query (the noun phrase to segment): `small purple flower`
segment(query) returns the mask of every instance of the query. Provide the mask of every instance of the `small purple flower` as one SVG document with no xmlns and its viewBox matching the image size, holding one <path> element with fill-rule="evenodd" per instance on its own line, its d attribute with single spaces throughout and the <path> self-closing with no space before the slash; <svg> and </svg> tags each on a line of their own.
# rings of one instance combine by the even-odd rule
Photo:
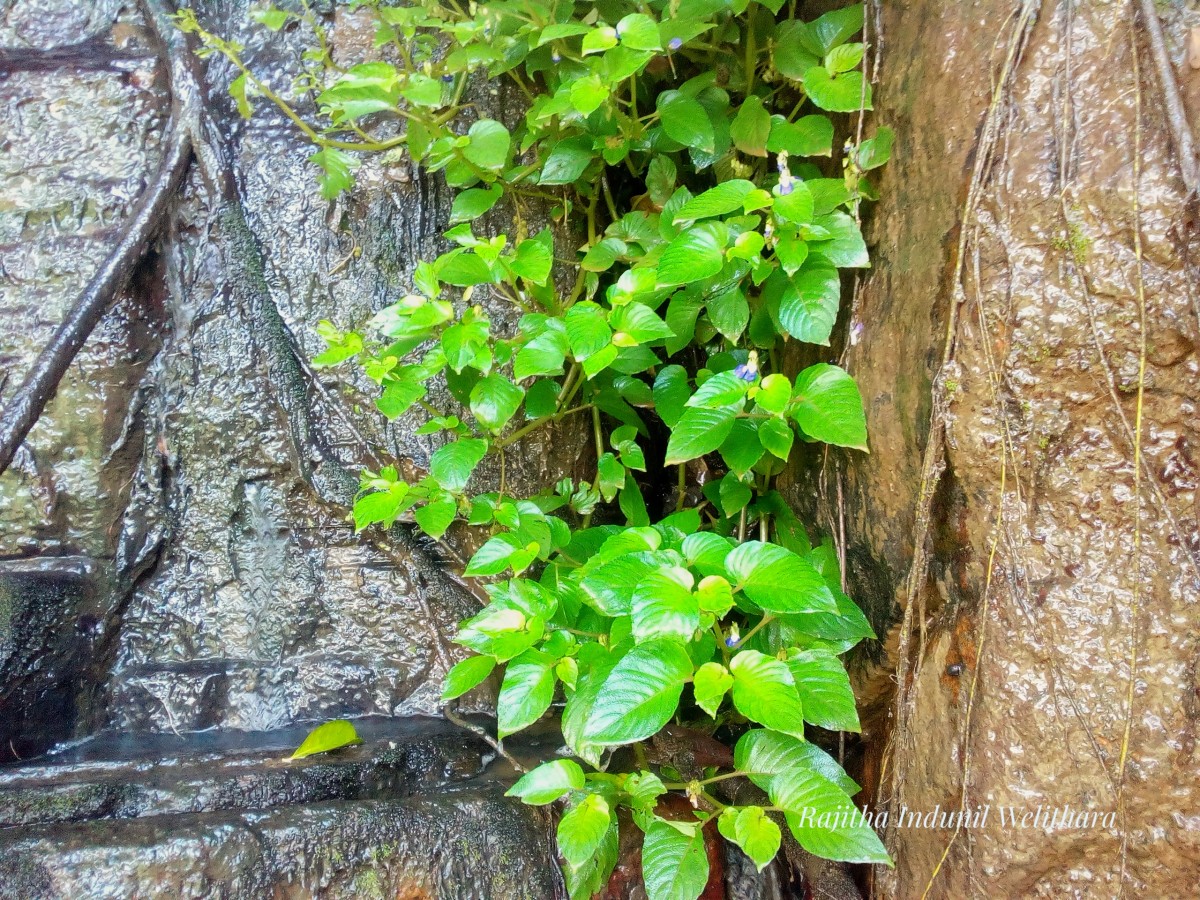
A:
<svg viewBox="0 0 1200 900">
<path fill-rule="evenodd" d="M 733 371 L 736 377 L 747 382 L 753 382 L 757 379 L 759 371 L 757 352 L 752 350 L 749 355 L 746 363 L 736 366 Z"/>
<path fill-rule="evenodd" d="M 678 37 L 674 37 L 669 41 L 668 46 L 670 50 L 674 51 L 678 50 L 682 47 L 683 43 L 682 38 Z"/>
<path fill-rule="evenodd" d="M 731 649 L 736 647 L 740 639 L 731 635 L 725 639 L 725 646 Z"/>
<path fill-rule="evenodd" d="M 778 192 L 780 196 L 786 196 L 791 194 L 794 189 L 794 184 L 792 179 L 790 177 L 780 179 Z"/>
<path fill-rule="evenodd" d="M 562 56 L 557 52 L 552 52 L 552 61 L 557 64 L 557 63 L 561 62 Z"/>
<path fill-rule="evenodd" d="M 453 74 L 448 73 L 441 75 L 441 80 L 445 83 L 451 83 L 455 80 Z"/>
</svg>

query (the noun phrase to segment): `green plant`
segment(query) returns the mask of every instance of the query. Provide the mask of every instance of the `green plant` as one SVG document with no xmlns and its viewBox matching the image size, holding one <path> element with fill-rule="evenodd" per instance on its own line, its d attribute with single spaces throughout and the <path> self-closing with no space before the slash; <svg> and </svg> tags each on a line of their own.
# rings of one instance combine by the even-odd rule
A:
<svg viewBox="0 0 1200 900">
<path fill-rule="evenodd" d="M 562 732 L 576 759 L 553 759 L 524 776 L 509 792 L 534 805 L 566 801 L 557 836 L 572 897 L 588 896 L 604 884 L 617 856 L 617 808 L 626 806 L 645 835 L 642 865 L 650 898 L 696 898 L 709 875 L 700 827 L 711 819 L 761 867 L 777 854 L 783 820 L 806 850 L 837 860 L 888 862 L 883 846 L 862 819 L 847 815 L 856 786 L 833 759 L 805 739 L 806 724 L 856 731 L 860 726 L 841 655 L 872 632 L 861 612 L 841 591 L 836 558 L 829 545 L 815 546 L 773 485 L 799 439 L 866 450 L 862 402 L 852 377 L 835 365 L 815 364 L 791 376 L 781 370 L 781 346 L 790 339 L 827 346 L 840 308 L 840 270 L 870 264 L 857 221 L 858 204 L 874 195 L 864 176 L 891 153 L 891 131 L 846 146 L 839 178 L 797 159 L 833 156 L 834 123 L 825 114 L 871 109 L 871 92 L 860 71 L 862 6 L 837 10 L 806 24 L 783 14 L 783 0 L 659 0 L 586 4 L 550 0 L 393 6 L 362 0 L 378 21 L 377 45 L 394 59 L 338 69 L 316 17 L 264 6 L 257 15 L 271 29 L 303 18 L 318 36 L 299 88 L 316 92 L 325 125 L 312 126 L 244 65 L 239 47 L 204 31 L 188 12 L 180 23 L 241 70 L 231 90 L 245 115 L 260 97 L 279 104 L 314 143 L 325 197 L 351 187 L 360 152 L 404 153 L 455 188 L 448 251 L 415 267 L 412 293 L 375 315 L 366 333 L 320 324 L 328 348 L 313 363 L 329 367 L 355 358 L 381 389 L 377 407 L 389 419 L 423 409 L 422 434 L 447 433 L 424 479 L 409 483 L 392 466 L 364 474 L 352 515 L 358 529 L 410 520 L 436 540 L 457 520 L 490 532 L 464 574 L 487 580 L 488 606 L 461 626 L 456 642 L 475 652 L 449 672 L 444 697 L 454 700 L 504 668 L 497 715 L 500 739 L 537 722 L 563 691 Z M 589 481 L 564 480 L 528 498 L 470 490 L 476 466 L 540 428 L 583 413 L 592 419 L 597 469 Z M 672 721 L 686 721 L 735 743 L 734 767 L 687 773 L 650 761 L 649 744 Z M 467 84 L 483 76 L 510 76 L 528 102 L 517 127 L 473 115 Z M 679 467 L 675 503 L 654 522 L 640 486 L 653 460 L 651 416 L 669 429 L 663 465 Z M 557 215 L 587 232 L 582 249 L 556 246 L 550 229 L 530 235 L 522 211 L 530 198 L 557 204 Z M 475 296 L 485 290 L 523 313 L 517 336 L 499 335 Z M 478 235 L 471 224 L 504 200 L 513 211 L 513 234 Z M 687 505 L 687 463 L 702 457 L 723 474 L 705 484 L 699 504 Z M 694 820 L 672 822 L 655 812 L 661 795 L 681 791 L 693 802 Z M 762 804 L 730 803 L 721 783 L 744 775 L 767 794 Z M 427 397 L 426 384 L 442 376 L 461 409 L 437 409 Z"/>
</svg>

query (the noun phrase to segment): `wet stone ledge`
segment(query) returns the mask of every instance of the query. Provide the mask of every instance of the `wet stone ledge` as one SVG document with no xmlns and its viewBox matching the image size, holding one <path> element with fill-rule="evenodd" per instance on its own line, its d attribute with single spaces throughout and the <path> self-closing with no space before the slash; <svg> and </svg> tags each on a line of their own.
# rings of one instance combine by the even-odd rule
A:
<svg viewBox="0 0 1200 900">
<path fill-rule="evenodd" d="M 560 892 L 547 815 L 501 796 L 511 776 L 487 746 L 473 736 L 438 720 L 374 720 L 357 722 L 363 745 L 294 762 L 286 754 L 304 737 L 304 727 L 263 734 L 219 732 L 203 734 L 102 737 L 30 764 L 0 769 L 0 899 L 77 898 L 439 897 L 552 898 Z M 524 749 L 539 754 L 551 751 L 552 735 Z"/>
</svg>

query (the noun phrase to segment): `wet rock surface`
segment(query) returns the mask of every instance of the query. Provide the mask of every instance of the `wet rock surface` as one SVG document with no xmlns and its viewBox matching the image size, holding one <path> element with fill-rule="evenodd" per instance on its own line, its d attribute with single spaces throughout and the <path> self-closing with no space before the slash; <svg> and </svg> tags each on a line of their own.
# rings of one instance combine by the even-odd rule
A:
<svg viewBox="0 0 1200 900">
<path fill-rule="evenodd" d="M 196 172 L 144 270 L 89 343 L 0 486 L 0 593 L 0 669 L 4 677 L 3 756 L 18 757 L 97 729 L 176 731 L 217 727 L 264 730 L 325 717 L 435 713 L 442 674 L 455 659 L 446 639 L 480 600 L 448 576 L 441 554 L 399 534 L 358 539 L 345 516 L 362 468 L 393 461 L 418 474 L 443 438 L 415 435 L 416 417 L 388 426 L 373 410 L 374 386 L 347 371 L 316 374 L 306 362 L 323 349 L 314 327 L 324 317 L 354 328 L 407 291 L 414 263 L 439 251 L 450 199 L 440 180 L 368 160 L 355 191 L 331 205 L 316 194 L 310 147 L 278 111 L 263 106 L 249 123 L 239 119 L 225 93 L 230 71 L 216 62 L 209 73 L 213 122 L 224 135 L 236 196 L 219 198 Z M 134 4 L 55 4 L 49 0 L 13 0 L 2 9 L 16 68 L 0 84 L 18 130 L 5 148 L 0 240 L 5 241 L 0 347 L 10 391 L 93 269 L 155 162 L 165 100 Z M 248 2 L 220 2 L 197 7 L 209 28 L 246 45 L 246 61 L 309 115 L 312 101 L 291 89 L 301 51 L 314 39 L 302 29 L 276 35 L 250 21 Z M 585 446 L 573 423 L 553 434 L 533 436 L 507 459 L 507 483 L 518 489 L 555 481 L 576 464 L 577 454 L 551 455 L 549 446 Z M 27 599 L 27 561 L 66 556 L 85 560 L 87 583 Z M 346 62 L 372 52 L 371 37 L 341 12 L 330 19 L 335 52 Z M 22 713 L 48 696 L 64 711 L 51 733 L 34 731 Z M 45 663 L 77 627 L 87 632 L 88 648 L 65 668 Z M 479 292 L 499 327 L 516 328 L 513 310 Z M 512 99 L 483 86 L 477 101 L 519 116 Z M 53 53 L 54 68 L 37 64 L 39 53 Z"/>
<path fill-rule="evenodd" d="M 242 123 L 225 94 L 230 72 L 218 62 L 209 70 L 210 110 L 236 189 L 222 197 L 197 169 L 133 282 L 90 339 L 0 485 L 0 763 L 0 897 L 554 897 L 560 889 L 546 817 L 500 795 L 514 773 L 488 769 L 492 753 L 462 731 L 421 715 L 437 713 L 442 675 L 457 657 L 447 638 L 480 601 L 471 588 L 450 577 L 440 551 L 404 533 L 356 537 L 346 517 L 361 468 L 384 459 L 419 474 L 441 439 L 414 435 L 419 420 L 388 425 L 373 411 L 373 386 L 348 372 L 313 372 L 319 318 L 353 328 L 405 293 L 417 259 L 438 252 L 450 201 L 440 182 L 369 161 L 356 190 L 332 205 L 318 198 L 308 144 L 272 109 Z M 134 2 L 0 1 L 0 99 L 8 125 L 0 156 L 0 401 L 7 398 L 107 250 L 157 161 L 169 98 Z M 309 33 L 274 34 L 250 21 L 248 1 L 194 4 L 209 28 L 246 45 L 246 60 L 288 96 Z M 573 426 L 523 442 L 507 459 L 507 483 L 521 489 L 566 475 L 580 454 L 552 455 L 549 447 L 586 447 Z M 315 720 L 367 716 L 367 746 L 315 761 L 280 763 Z M 370 35 L 331 15 L 336 50 L 345 60 L 371 51 Z M 494 321 L 515 329 L 516 315 L 480 291 Z M 25 766 L 20 762 L 89 735 L 84 747 Z M 478 101 L 520 115 L 510 98 L 482 87 Z"/>
<path fill-rule="evenodd" d="M 362 746 L 291 762 L 285 755 L 304 736 L 305 728 L 233 736 L 230 732 L 86 743 L 36 765 L 0 772 L 0 898 L 146 897 L 499 898 L 556 897 L 560 889 L 544 812 L 504 800 L 493 769 L 494 754 L 484 745 L 438 720 L 361 720 Z"/>
</svg>

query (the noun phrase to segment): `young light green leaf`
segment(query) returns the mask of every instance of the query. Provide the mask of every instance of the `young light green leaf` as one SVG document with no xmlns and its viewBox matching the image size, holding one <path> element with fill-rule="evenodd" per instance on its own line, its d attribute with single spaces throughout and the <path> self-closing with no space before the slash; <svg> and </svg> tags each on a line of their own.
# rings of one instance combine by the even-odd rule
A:
<svg viewBox="0 0 1200 900">
<path fill-rule="evenodd" d="M 442 695 L 442 700 L 451 700 L 459 697 L 478 686 L 495 670 L 496 660 L 490 656 L 476 655 L 467 658 L 454 665 L 447 674 Z"/>
<path fill-rule="evenodd" d="M 746 717 L 771 729 L 800 738 L 804 738 L 804 721 L 802 704 L 789 669 L 785 663 L 753 650 L 743 650 L 733 657 L 728 667 L 733 679 L 732 692 L 733 705 Z"/>
<path fill-rule="evenodd" d="M 772 373 L 761 380 L 754 398 L 757 408 L 775 415 L 779 415 L 783 413 L 791 398 L 792 387 L 790 382 L 786 376 L 778 373 Z"/>
<path fill-rule="evenodd" d="M 614 817 L 592 856 L 581 865 L 577 867 L 569 865 L 565 867 L 564 876 L 570 900 L 588 900 L 603 889 L 608 883 L 618 858 L 619 836 L 616 818 Z"/>
<path fill-rule="evenodd" d="M 312 730 L 290 758 L 294 760 L 362 743 L 352 723 L 346 720 L 335 720 L 323 724 Z"/>
<path fill-rule="evenodd" d="M 873 137 L 863 141 L 859 146 L 855 154 L 855 159 L 859 168 L 864 172 L 884 165 L 890 157 L 895 134 L 892 129 L 885 126 L 878 128 Z"/>
<path fill-rule="evenodd" d="M 668 792 L 660 778 L 652 772 L 642 771 L 644 772 L 628 775 L 624 788 L 630 797 L 630 804 L 636 809 L 652 809 L 658 797 Z"/>
<path fill-rule="evenodd" d="M 504 796 L 517 796 L 527 805 L 542 806 L 551 803 L 573 790 L 582 790 L 585 785 L 585 775 L 580 766 L 571 759 L 558 759 L 543 764 L 528 772 L 509 789 Z"/>
<path fill-rule="evenodd" d="M 733 677 L 723 665 L 713 662 L 702 664 L 696 671 L 693 683 L 693 691 L 697 705 L 711 717 L 715 717 L 725 695 L 733 684 Z"/>
<path fill-rule="evenodd" d="M 835 366 L 821 363 L 810 367 L 801 372 L 796 381 L 792 414 L 803 431 L 812 438 L 836 445 L 867 451 L 866 425 L 861 396 L 856 383 L 845 371 Z"/>
<path fill-rule="evenodd" d="M 744 591 L 746 596 L 766 612 L 782 614 L 821 611 L 836 612 L 836 603 L 823 578 L 809 561 L 778 545 L 756 541 L 746 541 L 730 551 L 725 560 L 725 566 L 736 588 Z"/>
<path fill-rule="evenodd" d="M 572 867 L 580 867 L 597 852 L 613 820 L 608 802 L 598 794 L 588 794 L 565 813 L 560 821 L 557 831 L 558 846 L 563 857 Z"/>
<path fill-rule="evenodd" d="M 790 425 L 782 419 L 772 418 L 761 422 L 758 432 L 759 441 L 766 450 L 778 459 L 787 460 L 794 442 L 794 434 Z"/>
<path fill-rule="evenodd" d="M 862 60 L 864 53 L 864 45 L 860 43 L 846 44 L 835 47 L 825 55 L 824 64 L 830 75 L 836 75 L 847 72 L 857 67 Z"/>
<path fill-rule="evenodd" d="M 741 848 L 760 871 L 774 858 L 781 845 L 781 831 L 776 822 L 769 818 L 761 807 L 755 806 L 741 807 L 728 807 L 722 812 L 718 820 L 718 827 L 721 834 Z"/>
<path fill-rule="evenodd" d="M 660 730 L 675 713 L 685 681 L 693 672 L 691 660 L 682 644 L 674 640 L 659 639 L 636 646 L 616 665 L 606 678 L 583 728 L 583 737 L 589 742 L 602 745 L 619 745 L 646 739 Z"/>
<path fill-rule="evenodd" d="M 642 869 L 648 900 L 696 900 L 704 890 L 709 878 L 709 864 L 702 829 L 695 823 L 671 823 L 656 817 L 646 832 L 642 853 Z"/>
</svg>

